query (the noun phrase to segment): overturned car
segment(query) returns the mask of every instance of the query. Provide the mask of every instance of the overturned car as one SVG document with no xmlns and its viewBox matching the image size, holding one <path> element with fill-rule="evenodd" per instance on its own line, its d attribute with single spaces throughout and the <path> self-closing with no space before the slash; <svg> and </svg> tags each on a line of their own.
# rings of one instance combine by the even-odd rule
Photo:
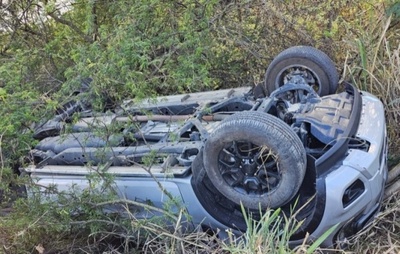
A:
<svg viewBox="0 0 400 254">
<path fill-rule="evenodd" d="M 161 97 L 134 105 L 131 101 L 127 101 L 112 111 L 103 113 L 95 112 L 85 103 L 75 101 L 65 105 L 65 110 L 36 129 L 35 136 L 40 141 L 31 152 L 33 165 L 21 169 L 42 186 L 57 185 L 60 190 L 68 190 L 74 183 L 84 188 L 88 186 L 87 177 L 95 168 L 101 166 L 115 177 L 120 197 L 148 202 L 160 207 L 168 198 L 165 191 L 183 201 L 194 224 L 213 229 L 247 230 L 240 206 L 257 215 L 262 210 L 280 208 L 288 214 L 296 207 L 301 207 L 296 218 L 303 221 L 302 227 L 291 237 L 291 245 L 301 244 L 307 233 L 312 241 L 337 224 L 334 232 L 324 241 L 323 246 L 331 246 L 363 228 L 379 210 L 387 174 L 386 127 L 382 103 L 371 94 L 358 91 L 352 84 L 346 84 L 343 92 L 333 95 L 338 85 L 338 75 L 332 62 L 325 54 L 314 48 L 303 46 L 288 48 L 277 56 L 267 69 L 265 82 L 253 88 L 246 87 L 224 90 Z M 110 135 L 100 135 L 101 130 L 114 129 Z"/>
</svg>

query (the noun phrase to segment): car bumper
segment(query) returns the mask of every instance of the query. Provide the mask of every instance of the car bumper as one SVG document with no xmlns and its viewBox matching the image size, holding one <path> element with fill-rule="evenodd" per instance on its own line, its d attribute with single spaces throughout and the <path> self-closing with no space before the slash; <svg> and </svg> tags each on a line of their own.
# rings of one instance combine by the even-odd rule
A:
<svg viewBox="0 0 400 254">
<path fill-rule="evenodd" d="M 366 150 L 350 148 L 342 162 L 336 165 L 336 169 L 318 179 L 323 183 L 325 193 L 336 193 L 339 195 L 324 195 L 325 200 L 325 204 L 324 208 L 319 208 L 323 211 L 315 211 L 323 214 L 319 224 L 313 232 L 309 232 L 311 241 L 315 240 L 330 229 L 336 227 L 332 234 L 327 237 L 322 245 L 328 247 L 340 242 L 346 241 L 346 237 L 350 236 L 361 229 L 371 221 L 379 210 L 383 195 L 385 183 L 387 178 L 387 139 L 384 109 L 382 104 L 377 98 L 370 94 L 362 92 L 362 107 L 360 121 L 356 135 L 356 138 L 367 141 L 370 147 Z M 291 245 L 297 245 L 302 243 L 304 239 L 292 241 Z"/>
</svg>

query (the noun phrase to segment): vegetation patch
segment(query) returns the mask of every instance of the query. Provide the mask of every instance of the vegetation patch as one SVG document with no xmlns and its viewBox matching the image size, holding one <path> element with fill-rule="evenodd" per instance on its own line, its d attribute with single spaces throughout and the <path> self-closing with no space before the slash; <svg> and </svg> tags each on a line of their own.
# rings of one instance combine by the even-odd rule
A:
<svg viewBox="0 0 400 254">
<path fill-rule="evenodd" d="M 265 239 L 266 235 L 257 233 L 272 229 L 268 225 L 247 221 L 256 228 L 244 236 L 245 240 L 233 240 L 229 243 L 221 242 L 215 235 L 203 230 L 186 231 L 183 227 L 188 220 L 184 207 L 169 204 L 163 209 L 155 211 L 149 206 L 118 199 L 112 187 L 112 175 L 94 174 L 91 188 L 64 192 L 49 188 L 47 199 L 31 193 L 29 198 L 16 198 L 25 192 L 19 187 L 26 184 L 36 191 L 41 189 L 17 174 L 18 168 L 30 163 L 26 153 L 36 144 L 32 136 L 35 124 L 46 120 L 80 90 L 89 89 L 88 99 L 94 108 L 105 112 L 126 98 L 140 100 L 158 95 L 190 92 L 257 84 L 263 81 L 266 68 L 276 54 L 289 46 L 307 45 L 319 48 L 333 59 L 341 75 L 341 81 L 348 80 L 363 90 L 377 95 L 385 105 L 389 139 L 389 161 L 392 166 L 399 162 L 400 134 L 399 124 L 400 100 L 400 6 L 397 0 L 364 1 L 360 0 L 319 1 L 299 0 L 264 1 L 260 0 L 234 1 L 207 0 L 191 1 L 142 0 L 134 1 L 77 1 L 31 0 L 27 1 L 0 1 L 0 138 L 0 190 L 2 205 L 0 221 L 0 243 L 5 253 L 91 253 L 95 252 L 116 253 L 154 252 L 159 253 L 191 252 L 218 253 L 222 251 L 240 253 L 252 250 L 253 254 L 278 251 L 282 253 L 315 251 L 316 246 L 302 246 L 294 250 L 287 247 L 284 241 L 292 229 L 276 232 L 277 238 Z M 398 230 L 399 205 L 395 195 L 387 199 L 380 214 L 371 226 L 349 241 L 349 250 L 359 253 L 397 253 L 400 249 Z M 156 213 L 154 220 L 139 220 L 131 210 L 135 206 Z M 82 80 L 89 77 L 93 80 L 89 87 L 82 87 Z M 106 211 L 110 204 L 117 204 L 117 211 Z M 265 221 L 276 215 L 266 213 Z M 112 129 L 103 135 L 111 136 Z M 277 221 L 289 219 L 277 217 Z"/>
</svg>

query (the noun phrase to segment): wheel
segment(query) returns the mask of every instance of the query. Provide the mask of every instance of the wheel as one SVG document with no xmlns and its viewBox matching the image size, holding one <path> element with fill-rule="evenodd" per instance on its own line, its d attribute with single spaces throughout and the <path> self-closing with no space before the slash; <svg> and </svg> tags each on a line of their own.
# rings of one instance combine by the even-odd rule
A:
<svg viewBox="0 0 400 254">
<path fill-rule="evenodd" d="M 281 120 L 269 114 L 253 111 L 245 111 L 234 114 L 222 121 L 205 143 L 203 161 L 207 176 L 218 191 L 229 200 L 239 205 L 243 204 L 245 208 L 256 210 L 260 208 L 277 208 L 289 202 L 299 190 L 306 171 L 306 152 L 297 134 L 286 124 Z"/>
<path fill-rule="evenodd" d="M 295 75 L 299 75 L 304 78 L 309 85 L 321 96 L 331 94 L 335 92 L 338 85 L 339 77 L 334 64 L 330 58 L 323 52 L 315 48 L 307 46 L 296 46 L 287 49 L 278 54 L 268 67 L 266 72 L 264 89 L 266 94 L 268 95 L 278 88 L 286 84 L 288 80 L 292 78 Z"/>
</svg>

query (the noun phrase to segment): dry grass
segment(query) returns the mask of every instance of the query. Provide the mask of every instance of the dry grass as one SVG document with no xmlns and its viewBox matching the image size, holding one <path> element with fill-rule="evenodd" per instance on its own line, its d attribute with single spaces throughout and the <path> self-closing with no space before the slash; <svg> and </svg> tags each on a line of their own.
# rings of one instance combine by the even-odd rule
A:
<svg viewBox="0 0 400 254">
<path fill-rule="evenodd" d="M 350 251 L 354 253 L 388 253 L 392 254 L 400 253 L 400 238 L 399 234 L 400 230 L 400 204 L 399 193 L 386 200 L 383 205 L 382 210 L 378 215 L 374 222 L 365 229 L 357 234 L 354 238 L 350 239 L 351 243 Z"/>
</svg>

